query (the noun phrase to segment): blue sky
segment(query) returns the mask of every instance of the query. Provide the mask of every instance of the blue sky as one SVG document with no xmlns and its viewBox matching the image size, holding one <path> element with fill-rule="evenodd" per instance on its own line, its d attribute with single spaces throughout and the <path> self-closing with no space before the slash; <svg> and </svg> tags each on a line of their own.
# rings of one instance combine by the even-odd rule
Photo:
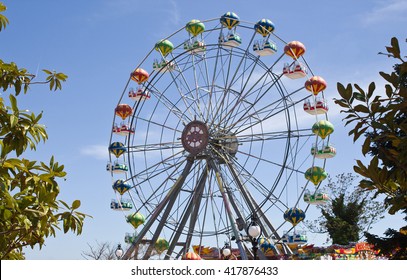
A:
<svg viewBox="0 0 407 280">
<path fill-rule="evenodd" d="M 30 94 L 19 98 L 20 107 L 37 112 L 44 111 L 43 123 L 47 126 L 49 138 L 45 145 L 39 145 L 36 153 L 28 155 L 32 158 L 47 161 L 53 154 L 59 162 L 64 164 L 68 173 L 67 180 L 61 183 L 61 198 L 67 202 L 79 198 L 82 202 L 81 211 L 92 215 L 94 219 L 87 219 L 82 236 L 58 234 L 57 238 L 49 238 L 43 250 L 25 251 L 28 259 L 81 259 L 81 252 L 88 249 L 87 244 L 106 241 L 114 243 L 123 242 L 124 232 L 130 232 L 131 228 L 120 214 L 110 210 L 109 203 L 113 195 L 110 175 L 105 169 L 114 108 L 128 79 L 129 74 L 151 49 L 157 41 L 179 29 L 192 19 L 206 20 L 219 17 L 229 10 L 238 14 L 241 20 L 256 22 L 263 18 L 270 18 L 276 26 L 276 33 L 286 41 L 299 40 L 307 47 L 306 58 L 315 73 L 324 77 L 328 84 L 325 94 L 330 101 L 329 119 L 336 126 L 332 141 L 336 144 L 338 155 L 327 163 L 327 169 L 331 175 L 352 171 L 354 160 L 360 158 L 360 143 L 354 144 L 347 134 L 348 128 L 343 128 L 342 117 L 331 99 L 337 97 L 336 83 L 356 83 L 366 88 L 371 81 L 376 81 L 377 89 L 383 86 L 378 71 L 390 71 L 394 62 L 376 53 L 384 51 L 393 36 L 398 37 L 405 51 L 407 1 L 400 0 L 376 1 L 329 1 L 291 1 L 287 2 L 265 1 L 174 1 L 103 0 L 77 1 L 22 1 L 3 1 L 8 8 L 5 14 L 11 23 L 1 34 L 1 59 L 14 62 L 34 73 L 39 69 L 51 69 L 66 73 L 69 77 L 61 92 L 50 93 L 42 86 L 32 86 Z M 400 216 L 391 216 L 378 223 L 372 231 L 380 235 L 388 227 L 398 228 L 402 225 Z M 321 243 L 325 238 L 310 234 L 310 242 Z"/>
</svg>

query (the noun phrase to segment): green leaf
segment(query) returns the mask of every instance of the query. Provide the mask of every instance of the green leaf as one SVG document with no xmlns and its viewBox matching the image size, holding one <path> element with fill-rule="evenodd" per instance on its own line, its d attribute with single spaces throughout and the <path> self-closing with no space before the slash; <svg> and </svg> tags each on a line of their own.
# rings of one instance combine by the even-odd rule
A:
<svg viewBox="0 0 407 280">
<path fill-rule="evenodd" d="M 370 127 L 365 127 L 363 128 L 354 134 L 354 140 L 352 141 L 356 142 L 356 141 L 361 135 L 365 133 L 365 131 Z"/>
<path fill-rule="evenodd" d="M 388 84 L 385 85 L 386 94 L 388 98 L 392 98 L 391 97 L 393 94 L 393 88 Z"/>
<path fill-rule="evenodd" d="M 392 50 L 388 52 L 391 52 L 394 56 L 396 58 L 400 58 L 398 59 L 402 58 L 400 56 L 400 50 L 398 41 L 396 37 L 393 37 L 391 40 Z"/>
<path fill-rule="evenodd" d="M 366 100 L 365 95 L 357 92 L 354 92 L 353 95 L 353 97 L 357 100 L 364 102 L 366 102 Z"/>
<path fill-rule="evenodd" d="M 374 82 L 372 82 L 369 84 L 368 91 L 367 95 L 368 99 L 371 98 L 371 97 L 373 94 L 376 87 Z"/>
<path fill-rule="evenodd" d="M 359 94 L 366 95 L 364 91 L 358 84 L 354 84 L 355 88 L 361 93 Z"/>
<path fill-rule="evenodd" d="M 9 97 L 10 102 L 12 110 L 14 113 L 18 113 L 19 110 L 17 106 L 17 101 L 14 95 L 11 94 Z"/>
<path fill-rule="evenodd" d="M 2 31 L 9 23 L 8 18 L 3 15 L 0 14 L 0 31 Z"/>
<path fill-rule="evenodd" d="M 6 7 L 1 1 L 0 3 L 0 12 L 2 12 L 6 11 Z"/>
<path fill-rule="evenodd" d="M 55 81 L 56 80 L 52 79 L 50 81 L 50 87 L 49 85 L 50 89 L 51 91 L 54 87 Z"/>
<path fill-rule="evenodd" d="M 68 204 L 65 202 L 61 200 L 58 201 L 62 204 L 63 204 L 63 206 L 67 209 L 69 209 L 70 208 Z"/>
<path fill-rule="evenodd" d="M 360 104 L 354 107 L 354 108 L 356 112 L 369 113 L 369 109 L 365 106 Z"/>
<path fill-rule="evenodd" d="M 346 88 L 340 83 L 338 81 L 337 85 L 337 89 L 342 98 L 343 98 L 348 101 L 349 101 L 352 96 L 352 88 L 351 84 L 348 84 Z"/>
<path fill-rule="evenodd" d="M 387 81 L 391 83 L 392 83 L 391 75 L 383 72 L 381 71 L 378 73 Z"/>
<path fill-rule="evenodd" d="M 349 108 L 348 104 L 347 104 L 345 99 L 341 99 L 339 100 L 335 99 L 334 102 L 341 107 L 345 108 Z"/>
<path fill-rule="evenodd" d="M 18 122 L 18 117 L 17 117 L 14 115 L 10 115 L 10 126 L 11 128 L 15 127 L 15 126 Z"/>
<path fill-rule="evenodd" d="M 71 209 L 74 210 L 79 208 L 81 204 L 82 203 L 78 200 L 74 200 L 76 201 L 73 201 Z"/>
<path fill-rule="evenodd" d="M 42 71 L 49 75 L 50 75 L 54 74 L 50 71 L 46 69 L 42 69 Z"/>
</svg>

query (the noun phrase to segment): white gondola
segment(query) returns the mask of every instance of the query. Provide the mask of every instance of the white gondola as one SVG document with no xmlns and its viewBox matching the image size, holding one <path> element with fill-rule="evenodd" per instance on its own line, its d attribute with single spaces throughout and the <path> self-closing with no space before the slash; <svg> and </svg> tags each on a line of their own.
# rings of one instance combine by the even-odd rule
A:
<svg viewBox="0 0 407 280">
<path fill-rule="evenodd" d="M 308 239 L 307 240 L 306 232 L 298 232 L 300 233 L 295 232 L 291 234 L 285 232 L 282 237 L 281 239 L 283 243 L 297 245 L 301 245 L 307 243 Z"/>
<path fill-rule="evenodd" d="M 255 41 L 255 43 L 253 45 L 253 51 L 255 51 L 258 55 L 263 56 L 271 55 L 277 52 L 277 46 L 274 42 L 269 40 L 266 40 L 261 42 L 259 41 Z"/>
<path fill-rule="evenodd" d="M 311 149 L 311 154 L 317 158 L 320 159 L 325 159 L 334 157 L 336 154 L 336 149 L 333 145 L 329 144 L 318 147 L 317 147 L 314 145 Z"/>
<path fill-rule="evenodd" d="M 313 194 L 310 193 L 308 189 L 304 194 L 304 202 L 305 202 L 312 205 L 322 205 L 326 204 L 329 199 L 328 195 L 320 191 L 317 191 Z"/>
<path fill-rule="evenodd" d="M 175 70 L 175 65 L 174 63 L 163 59 L 160 61 L 156 59 L 155 59 L 153 63 L 153 69 L 156 71 L 166 72 L 170 72 L 174 70 Z"/>
<path fill-rule="evenodd" d="M 317 99 L 315 104 L 311 103 L 311 102 L 308 98 L 304 103 L 303 107 L 304 111 L 312 115 L 323 114 L 327 113 L 329 109 L 329 108 L 325 100 L 323 99 Z"/>
<path fill-rule="evenodd" d="M 114 199 L 112 199 L 110 206 L 111 209 L 113 210 L 120 211 L 118 210 L 128 211 L 132 209 L 133 207 L 132 203 L 129 201 L 123 201 L 125 200 L 120 201 L 120 202 Z"/>
<path fill-rule="evenodd" d="M 237 47 L 242 43 L 242 40 L 240 36 L 236 33 L 230 33 L 225 37 L 222 33 L 219 38 L 219 43 L 223 46 L 230 48 Z"/>
<path fill-rule="evenodd" d="M 283 75 L 291 79 L 296 79 L 306 77 L 308 72 L 307 68 L 301 63 L 297 61 L 296 61 L 291 65 L 288 63 L 285 64 L 283 70 Z"/>
<path fill-rule="evenodd" d="M 192 42 L 190 41 L 188 41 L 184 42 L 184 50 L 188 51 L 192 54 L 198 54 L 203 52 L 206 51 L 206 46 L 204 42 L 202 41 L 196 40 Z"/>
<path fill-rule="evenodd" d="M 135 90 L 132 88 L 130 88 L 128 95 L 130 99 L 137 101 L 140 100 L 146 100 L 150 99 L 151 95 L 150 91 L 143 87 L 140 87 L 136 90 Z"/>
<path fill-rule="evenodd" d="M 107 171 L 119 174 L 120 173 L 124 173 L 128 171 L 128 166 L 126 164 L 122 163 L 114 162 L 116 163 L 112 164 L 109 162 L 108 164 L 107 162 L 106 169 Z"/>
<path fill-rule="evenodd" d="M 115 124 L 113 127 L 112 132 L 118 135 L 124 136 L 128 136 L 135 133 L 135 132 L 134 128 L 132 128 L 127 124 L 121 123 L 123 124 L 119 125 Z"/>
<path fill-rule="evenodd" d="M 136 239 L 137 235 L 136 233 L 125 233 L 125 235 L 124 242 L 128 244 L 132 244 L 135 239 Z"/>
</svg>

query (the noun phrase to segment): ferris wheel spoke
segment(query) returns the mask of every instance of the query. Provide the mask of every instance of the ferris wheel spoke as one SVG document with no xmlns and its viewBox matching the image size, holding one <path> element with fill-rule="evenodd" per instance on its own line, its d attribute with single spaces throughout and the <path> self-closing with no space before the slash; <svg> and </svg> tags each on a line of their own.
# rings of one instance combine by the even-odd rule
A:
<svg viewBox="0 0 407 280">
<path fill-rule="evenodd" d="M 187 207 L 179 224 L 177 228 L 174 232 L 174 235 L 169 246 L 165 259 L 169 259 L 172 254 L 174 249 L 177 245 L 179 239 L 189 218 L 191 222 L 197 217 L 193 215 L 194 210 L 194 206 L 199 208 L 200 201 L 202 198 L 202 194 L 204 190 L 205 185 L 208 174 L 208 167 L 206 166 L 199 179 L 195 190 Z M 183 251 L 188 247 L 184 247 Z"/>
<path fill-rule="evenodd" d="M 250 95 L 251 89 L 248 93 L 244 93 L 246 88 L 251 81 L 251 77 L 254 75 L 257 64 L 257 59 L 250 62 L 248 66 L 245 64 L 241 74 L 238 75 L 235 79 L 235 84 L 230 84 L 226 91 L 229 92 L 234 93 L 235 98 L 229 101 L 225 109 L 224 107 L 220 114 L 222 116 L 219 120 L 219 123 L 227 123 L 228 121 L 239 106 L 245 102 L 247 102 L 246 97 Z M 249 72 L 246 79 L 245 76 L 246 72 Z M 237 88 L 232 88 L 236 84 Z M 240 86 L 236 83 L 241 82 Z"/>
<path fill-rule="evenodd" d="M 229 76 L 230 66 L 232 62 L 231 59 L 233 58 L 229 55 L 226 55 L 226 58 L 224 54 L 223 53 L 220 57 L 220 62 L 221 66 L 219 70 L 219 74 L 218 72 L 215 77 L 216 80 L 220 79 L 222 83 L 222 84 L 226 85 Z M 213 116 L 211 120 L 209 120 L 209 126 L 212 126 L 216 120 L 217 119 L 219 118 L 219 112 L 223 106 L 226 98 L 227 96 L 227 92 L 224 88 L 221 92 L 221 96 L 217 101 L 215 105 L 215 107 L 213 111 Z M 225 70 L 226 67 L 226 72 Z"/>
<path fill-rule="evenodd" d="M 204 72 L 203 77 L 204 75 L 206 82 L 206 86 L 201 87 L 201 90 L 206 91 L 208 96 L 207 102 L 203 102 L 204 110 L 204 114 L 206 111 L 206 114 L 203 119 L 206 123 L 207 123 L 212 113 L 212 98 L 214 93 L 213 92 L 213 81 L 210 80 L 210 71 L 208 63 L 208 59 L 204 59 Z M 214 74 L 216 71 L 217 63 L 220 50 L 219 47 L 217 50 L 215 62 L 215 66 Z"/>
<path fill-rule="evenodd" d="M 260 208 L 268 201 L 273 204 L 271 206 L 276 206 L 283 212 L 277 205 L 276 203 L 280 203 L 286 210 L 287 206 L 280 200 L 281 192 L 279 195 L 275 195 L 274 192 L 278 183 L 279 179 L 278 179 L 282 174 L 283 168 L 281 168 L 279 174 L 277 174 L 275 181 L 271 187 L 266 187 L 258 180 L 243 166 L 237 161 L 233 159 L 234 166 L 239 168 L 238 174 L 243 178 L 245 178 L 243 182 L 245 183 L 249 183 L 265 197 L 262 203 L 260 203 Z M 300 173 L 302 172 L 295 169 L 290 171 L 292 174 L 296 173 Z M 287 183 L 283 186 L 285 187 Z"/>
<path fill-rule="evenodd" d="M 173 83 L 176 87 L 180 96 L 183 101 L 185 106 L 190 114 L 190 119 L 194 119 L 195 115 L 203 116 L 199 106 L 195 107 L 194 104 L 195 103 L 191 93 L 196 90 L 196 86 L 189 85 L 188 79 L 184 76 L 184 71 L 188 70 L 187 66 L 192 68 L 192 71 L 196 72 L 195 67 L 196 62 L 194 54 L 189 56 L 187 56 L 187 60 L 183 69 L 175 58 L 174 60 L 178 68 L 177 75 L 174 75 L 172 71 L 170 71 L 171 78 L 173 79 Z M 185 87 L 185 92 L 181 89 Z"/>
<path fill-rule="evenodd" d="M 235 169 L 233 164 L 227 161 L 227 166 L 244 198 L 246 202 L 252 213 L 256 213 L 259 219 L 260 223 L 259 223 L 263 231 L 267 237 L 271 237 L 273 235 L 279 239 L 280 239 L 279 235 L 275 228 L 272 225 L 272 224 L 256 201 L 243 183 L 241 179 Z M 280 254 L 279 250 L 275 245 L 273 249 L 276 254 Z"/>
<path fill-rule="evenodd" d="M 223 122 L 224 127 L 233 127 L 237 123 L 241 123 L 248 119 L 252 118 L 256 118 L 261 121 L 261 117 L 262 109 L 256 109 L 253 113 L 252 110 L 258 101 L 257 99 L 263 94 L 260 89 L 250 94 L 244 95 L 244 98 L 241 97 L 238 101 L 231 109 L 225 118 L 224 118 Z M 248 98 L 256 93 L 258 94 L 254 101 L 249 100 Z M 265 84 L 261 85 L 265 87 Z"/>
<path fill-rule="evenodd" d="M 221 67 L 219 73 L 215 77 L 221 84 L 216 86 L 221 88 L 221 94 L 222 92 L 221 98 L 217 101 L 213 110 L 213 117 L 210 123 L 213 124 L 220 121 L 222 118 L 222 113 L 229 102 L 230 97 L 228 93 L 231 89 L 232 90 L 231 86 L 234 85 L 234 81 L 230 79 L 231 75 L 233 79 L 235 75 L 231 73 L 231 71 L 233 60 L 234 55 L 240 52 L 233 50 L 225 50 L 223 49 L 219 51 L 223 54 L 220 55 Z M 242 59 L 244 58 L 244 55 L 241 55 Z M 224 68 L 228 68 L 225 72 Z"/>
<path fill-rule="evenodd" d="M 233 194 L 233 193 L 231 190 L 231 186 L 228 184 L 227 184 L 225 179 L 226 175 L 222 170 L 218 164 L 217 166 L 217 170 L 218 170 L 220 175 L 223 180 L 224 189 L 229 201 L 233 209 L 235 214 L 239 220 L 244 221 L 245 221 L 245 218 L 240 208 L 237 204 L 236 201 L 237 201 Z"/>
<path fill-rule="evenodd" d="M 165 96 L 165 92 L 166 92 L 168 88 L 162 92 L 160 92 L 157 88 L 153 87 L 153 90 L 151 90 L 152 93 L 156 98 L 158 102 L 156 106 L 158 106 L 158 104 L 163 104 L 168 111 L 172 113 L 180 120 L 184 122 L 188 122 L 192 120 L 192 118 L 187 116 L 186 113 L 181 110 L 176 104 L 171 101 Z M 190 115 L 192 115 L 191 112 Z"/>
<path fill-rule="evenodd" d="M 266 66 L 261 66 L 266 72 L 254 81 L 251 81 L 252 84 L 250 88 L 245 92 L 242 87 L 241 93 L 241 97 L 228 113 L 228 119 L 234 119 L 244 117 L 252 110 L 272 88 L 279 85 L 279 80 L 281 76 L 277 76 L 272 73 Z M 256 94 L 253 101 L 249 101 L 250 97 Z M 273 105 L 273 103 L 270 104 L 270 100 L 266 100 L 265 104 Z M 247 84 L 250 80 L 248 78 L 244 87 L 245 88 Z M 241 106 L 245 108 L 244 110 L 240 110 Z M 249 104 L 248 108 L 245 104 Z"/>
<path fill-rule="evenodd" d="M 149 230 L 160 214 L 165 208 L 165 210 L 162 218 L 148 247 L 143 258 L 144 259 L 148 259 L 150 256 L 154 245 L 158 238 L 158 236 L 161 232 L 162 228 L 164 227 L 164 223 L 166 219 L 163 217 L 168 216 L 169 212 L 172 207 L 177 195 L 181 189 L 184 182 L 193 164 L 194 160 L 189 158 L 186 164 L 182 173 L 172 187 L 168 192 L 164 198 L 156 208 L 151 216 L 150 216 L 148 221 L 137 236 L 134 242 L 127 251 L 124 256 L 125 259 L 129 257 L 134 248 L 139 245 L 141 241 Z"/>
<path fill-rule="evenodd" d="M 172 210 L 184 183 L 195 161 L 191 158 L 187 160 L 187 163 L 182 173 L 174 185 L 167 194 L 167 196 L 162 200 L 166 202 L 166 198 L 169 197 L 168 201 L 165 206 L 165 210 L 161 217 L 155 230 L 151 241 L 147 249 L 143 258 L 145 260 L 149 259 L 153 250 L 155 244 L 161 233 L 162 229 L 163 229 Z M 151 223 L 154 223 L 157 217 L 150 217 L 155 220 Z"/>
<path fill-rule="evenodd" d="M 218 186 L 223 199 L 223 202 L 229 218 L 232 229 L 232 231 L 236 239 L 236 243 L 239 249 L 241 255 L 241 259 L 245 260 L 247 257 L 246 252 L 243 247 L 241 238 L 237 228 L 236 229 L 235 221 L 233 215 L 233 214 L 230 208 L 228 196 L 227 195 L 223 184 L 223 180 L 219 170 L 217 166 L 214 162 L 211 161 L 210 163 L 215 172 L 215 174 Z"/>
<path fill-rule="evenodd" d="M 304 98 L 299 100 L 287 103 L 286 103 L 285 107 L 283 106 L 275 108 L 273 108 L 278 110 L 274 111 L 276 110 L 263 111 L 262 109 L 262 113 L 266 113 L 260 117 L 262 118 L 257 118 L 253 121 L 246 125 L 243 125 L 247 123 L 245 122 L 251 121 L 252 118 L 253 120 L 253 114 L 250 114 L 250 118 L 249 116 L 241 119 L 236 122 L 228 127 L 229 130 L 235 127 L 238 127 L 237 131 L 233 132 L 237 134 L 247 130 L 255 127 L 262 123 L 263 123 L 270 119 L 279 115 L 280 114 L 286 114 L 288 109 L 293 107 L 297 104 L 302 102 L 307 98 Z M 290 127 L 290 123 L 288 121 L 288 127 Z"/>
<path fill-rule="evenodd" d="M 228 119 L 232 116 L 235 111 L 240 112 L 236 109 L 241 107 L 238 107 L 245 102 L 253 106 L 254 102 L 248 101 L 248 98 L 255 93 L 259 96 L 262 90 L 266 85 L 271 84 L 271 88 L 275 82 L 274 80 L 268 82 L 267 80 L 270 76 L 267 69 L 269 69 L 265 65 L 261 65 L 261 68 L 263 71 L 266 70 L 266 72 L 256 79 L 250 79 L 254 76 L 256 68 L 258 65 L 258 58 L 252 62 L 253 66 L 250 73 L 244 82 L 244 77 L 245 71 L 241 74 L 242 78 L 242 85 L 239 91 L 239 98 L 233 106 L 231 104 L 230 108 L 227 113 L 224 117 L 224 119 L 228 118 Z M 246 90 L 247 86 L 249 88 Z M 267 92 L 268 90 L 264 91 Z"/>
<path fill-rule="evenodd" d="M 150 215 L 151 213 L 159 203 L 163 196 L 165 196 L 169 190 L 169 189 L 166 183 L 171 181 L 172 177 L 180 173 L 178 170 L 186 160 L 182 159 L 179 163 L 174 166 L 173 170 L 169 173 L 167 178 L 158 186 L 151 186 L 150 184 L 150 189 L 151 193 L 146 196 L 143 189 L 137 190 L 139 189 L 135 188 L 136 192 L 140 199 L 142 199 L 139 209 L 146 209 Z M 139 185 L 143 185 L 144 182 L 148 182 L 164 172 L 168 172 L 168 168 L 160 169 L 157 168 L 145 176 L 147 177 L 143 179 L 141 176 L 133 176 L 132 179 L 139 178 L 141 177 L 141 180 L 137 180 Z"/>
<path fill-rule="evenodd" d="M 131 146 L 128 147 L 129 151 L 129 153 L 146 152 L 150 151 L 154 151 L 161 150 L 159 151 L 171 149 L 173 150 L 182 149 L 183 147 L 181 142 L 179 141 L 180 142 L 176 142 L 156 143 L 145 144 L 141 145 Z"/>
<path fill-rule="evenodd" d="M 295 101 L 292 101 L 292 97 L 304 88 L 302 87 L 289 93 L 284 88 L 279 81 L 279 77 L 278 76 L 274 83 L 268 88 L 266 92 L 271 89 L 274 85 L 283 98 L 270 103 L 271 102 L 265 103 L 269 105 L 263 106 L 263 107 L 258 109 L 253 113 L 249 113 L 251 109 L 255 106 L 255 104 L 259 103 L 263 97 L 263 95 L 257 98 L 253 104 L 242 113 L 242 117 L 238 119 L 238 121 L 234 123 L 229 125 L 229 127 L 235 127 L 239 123 L 243 123 L 247 121 L 254 116 L 258 116 L 261 114 L 266 114 L 265 118 L 270 118 L 274 116 L 279 113 L 286 111 L 292 107 L 305 100 L 309 98 L 310 95 L 308 95 Z M 282 108 L 280 107 L 277 112 L 273 112 L 280 104 L 284 104 L 286 107 Z M 260 120 L 264 120 L 263 116 Z"/>
<path fill-rule="evenodd" d="M 216 96 L 217 96 L 215 89 L 216 85 L 216 80 L 219 62 L 221 58 L 221 52 L 222 52 L 221 48 L 217 48 L 216 51 L 216 55 L 215 53 L 213 68 L 212 77 L 210 77 L 209 69 L 208 64 L 208 59 L 205 60 L 205 64 L 207 72 L 208 82 L 209 99 L 207 103 L 206 111 L 208 112 L 205 121 L 205 123 L 209 123 L 209 120 L 214 118 L 214 114 L 212 105 L 213 103 L 217 104 L 217 100 Z M 215 97 L 215 102 L 213 102 L 213 97 Z"/>
<path fill-rule="evenodd" d="M 240 61 L 238 62 L 234 72 L 231 69 L 232 58 L 233 58 L 232 54 L 234 50 L 230 50 L 229 53 L 228 66 L 226 74 L 226 77 L 224 77 L 224 82 L 223 82 L 225 93 L 232 89 L 232 87 L 238 80 L 239 74 L 238 74 L 242 66 L 243 62 L 245 62 L 247 58 L 246 55 L 242 55 Z M 218 104 L 217 108 L 215 110 L 215 116 L 219 116 L 218 121 L 219 124 L 222 121 L 223 117 L 221 112 L 224 110 L 225 104 L 226 101 L 229 96 L 228 94 L 224 94 L 222 99 Z M 248 49 L 250 44 L 249 44 L 244 54 L 249 54 Z M 250 43 L 252 42 L 254 38 L 255 34 L 253 34 L 252 39 L 251 37 Z M 212 125 L 214 121 L 215 120 L 212 120 Z"/>
<path fill-rule="evenodd" d="M 276 204 L 277 202 L 284 203 L 279 199 L 287 187 L 289 177 L 293 176 L 295 174 L 305 174 L 297 168 L 293 168 L 289 167 L 286 159 L 286 165 L 279 165 L 282 167 L 279 172 L 275 181 L 272 186 L 267 188 L 262 184 L 253 176 L 242 166 L 238 162 L 234 161 L 241 169 L 242 171 L 240 175 L 245 177 L 247 182 L 251 182 L 252 186 L 259 186 L 255 188 L 261 192 L 264 197 L 264 201 L 259 204 L 259 207 L 263 207 L 268 201 L 272 202 L 269 208 L 276 206 L 283 212 Z M 283 170 L 288 171 L 288 176 L 286 182 L 282 186 L 282 188 L 279 194 L 275 195 L 277 186 L 278 186 L 278 182 L 283 174 Z M 263 159 L 261 159 L 269 163 L 270 161 Z M 284 208 L 288 207 L 284 204 L 282 204 Z"/>
<path fill-rule="evenodd" d="M 273 162 L 273 161 L 260 157 L 244 152 L 240 151 L 238 152 L 247 156 L 261 161 L 272 165 L 277 166 L 281 168 L 285 168 L 292 171 L 297 172 L 301 174 L 305 174 L 305 172 L 299 170 L 293 167 L 288 166 L 282 163 Z"/>
<path fill-rule="evenodd" d="M 274 195 L 274 192 L 270 191 L 269 192 L 268 194 L 263 194 L 265 197 L 262 203 L 256 205 L 258 206 L 255 208 L 264 209 L 260 211 L 263 213 L 267 213 L 271 209 L 277 209 L 282 213 L 288 208 L 287 205 L 283 204 L 279 197 Z M 259 185 L 263 188 L 265 188 L 257 179 L 250 175 L 246 174 L 246 177 L 249 177 L 250 181 L 244 180 L 249 183 L 253 186 Z M 278 234 L 278 230 L 280 229 L 281 225 L 280 226 L 276 228 L 270 224 L 272 232 L 277 232 L 276 236 L 280 236 Z M 283 248 L 284 252 L 291 252 L 291 250 L 286 248 Z M 239 172 L 237 176 L 241 176 L 245 174 L 243 172 Z M 264 204 L 268 201 L 271 203 L 268 206 Z M 283 207 L 281 207 L 276 203 L 281 203 Z M 265 217 L 266 217 L 265 214 L 261 214 Z M 269 198 L 273 197 L 273 199 Z"/>
<path fill-rule="evenodd" d="M 197 102 L 194 102 L 196 109 L 198 112 L 199 118 L 203 120 L 206 117 L 204 117 L 200 102 L 201 98 L 200 97 L 200 92 L 199 81 L 198 77 L 201 72 L 200 68 L 200 64 L 194 64 L 193 62 L 193 73 L 195 85 L 194 87 L 195 97 L 195 101 Z M 194 60 L 195 58 L 193 57 L 192 59 Z M 192 91 L 191 94 L 192 96 Z"/>
<path fill-rule="evenodd" d="M 144 122 L 149 124 L 150 125 L 154 125 L 160 128 L 170 130 L 174 132 L 174 133 L 178 133 L 181 134 L 182 132 L 183 131 L 176 128 L 170 126 L 162 123 L 160 123 L 151 119 L 147 119 L 140 116 L 136 116 L 135 119 L 140 122 Z M 137 128 L 137 123 L 136 126 Z"/>
<path fill-rule="evenodd" d="M 279 140 L 289 138 L 294 138 L 309 137 L 314 136 L 314 133 L 312 133 L 311 129 L 295 129 L 297 130 L 283 131 L 276 131 L 259 133 L 247 134 L 241 135 L 243 134 L 235 135 L 238 143 L 241 144 L 246 143 L 261 142 L 266 141 Z"/>
<path fill-rule="evenodd" d="M 148 199 L 144 193 L 143 189 L 139 189 L 135 187 L 133 188 L 139 198 L 143 200 L 139 208 L 142 208 L 151 204 L 153 198 L 157 199 L 156 202 L 157 204 L 159 195 L 157 195 L 158 191 L 162 190 L 165 186 L 164 182 L 171 180 L 171 178 L 177 174 L 178 170 L 186 160 L 182 157 L 180 157 L 174 162 L 170 166 L 164 163 L 164 165 L 162 161 L 154 165 L 152 165 L 148 168 L 142 171 L 132 175 L 132 177 L 130 178 L 135 186 L 142 185 L 165 173 L 166 172 L 169 174 L 165 181 L 158 186 L 153 187 L 149 184 L 150 186 L 151 194 Z M 173 170 L 169 173 L 169 167 Z M 170 161 L 170 158 L 166 159 Z M 154 206 L 151 207 L 154 208 Z"/>
</svg>

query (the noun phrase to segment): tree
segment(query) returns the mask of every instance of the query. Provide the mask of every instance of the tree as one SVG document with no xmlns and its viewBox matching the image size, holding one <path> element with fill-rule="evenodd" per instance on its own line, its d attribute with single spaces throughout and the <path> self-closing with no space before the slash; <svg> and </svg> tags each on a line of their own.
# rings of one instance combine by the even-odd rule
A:
<svg viewBox="0 0 407 280">
<path fill-rule="evenodd" d="M 326 204 L 317 206 L 322 215 L 315 221 L 306 222 L 306 225 L 311 231 L 321 233 L 328 233 L 331 239 L 333 244 L 346 245 L 350 243 L 359 241 L 364 231 L 368 231 L 372 224 L 381 219 L 384 209 L 379 202 L 372 200 L 370 193 L 354 186 L 354 181 L 357 177 L 350 173 L 336 175 L 336 182 L 329 176 L 327 185 L 320 190 L 329 195 L 330 199 Z"/>
<path fill-rule="evenodd" d="M 353 135 L 354 143 L 363 135 L 362 154 L 370 156 L 370 162 L 364 164 L 361 160 L 357 160 L 353 170 L 364 177 L 359 184 L 362 189 L 373 191 L 376 195 L 381 194 L 385 195 L 384 204 L 391 215 L 400 212 L 405 214 L 405 221 L 407 217 L 407 90 L 407 64 L 401 55 L 398 39 L 393 37 L 391 41 L 391 46 L 386 47 L 387 53 L 381 53 L 397 61 L 390 74 L 382 72 L 378 73 L 387 81 L 384 91 L 385 95 L 374 94 L 376 87 L 374 82 L 370 83 L 366 92 L 359 85 L 354 84 L 355 91 L 350 83 L 346 87 L 339 82 L 337 86 L 341 99 L 336 99 L 335 103 L 344 108 L 341 112 L 345 114 L 346 126 L 353 123 L 354 127 L 349 131 L 349 135 Z M 399 230 L 400 236 L 405 240 L 407 236 L 407 226 Z M 404 256 L 407 256 L 407 248 L 403 247 Z M 388 233 L 395 232 L 391 229 Z"/>
<path fill-rule="evenodd" d="M 104 242 L 100 243 L 96 240 L 96 246 L 92 246 L 89 244 L 87 244 L 89 248 L 89 251 L 86 251 L 82 252 L 82 256 L 86 259 L 89 260 L 113 260 L 117 259 L 115 252 L 117 248 L 117 247 L 112 246 L 109 242 Z"/>
<path fill-rule="evenodd" d="M 17 97 L 21 92 L 26 94 L 31 84 L 49 84 L 51 90 L 62 89 L 61 83 L 67 79 L 66 74 L 53 72 L 48 70 L 43 70 L 47 76 L 44 82 L 38 82 L 33 79 L 36 77 L 23 68 L 19 68 L 14 62 L 6 63 L 0 60 L 0 87 L 3 92 L 14 90 L 14 94 L 9 95 L 9 104 L 0 96 L 0 243 L 0 259 L 23 259 L 23 249 L 27 246 L 33 247 L 38 244 L 41 248 L 47 237 L 56 235 L 56 231 L 61 223 L 64 233 L 71 231 L 81 235 L 84 220 L 87 215 L 76 211 L 80 206 L 80 201 L 76 200 L 70 205 L 63 201 L 58 199 L 60 189 L 57 180 L 66 177 L 64 166 L 55 161 L 53 155 L 48 164 L 27 159 L 22 156 L 27 149 L 35 150 L 37 144 L 47 139 L 47 134 L 44 126 L 39 123 L 43 113 L 36 115 L 26 110 L 22 111 L 18 108 Z M 0 32 L 7 26 L 8 20 L 2 13 L 6 8 L 0 1 Z"/>
</svg>

